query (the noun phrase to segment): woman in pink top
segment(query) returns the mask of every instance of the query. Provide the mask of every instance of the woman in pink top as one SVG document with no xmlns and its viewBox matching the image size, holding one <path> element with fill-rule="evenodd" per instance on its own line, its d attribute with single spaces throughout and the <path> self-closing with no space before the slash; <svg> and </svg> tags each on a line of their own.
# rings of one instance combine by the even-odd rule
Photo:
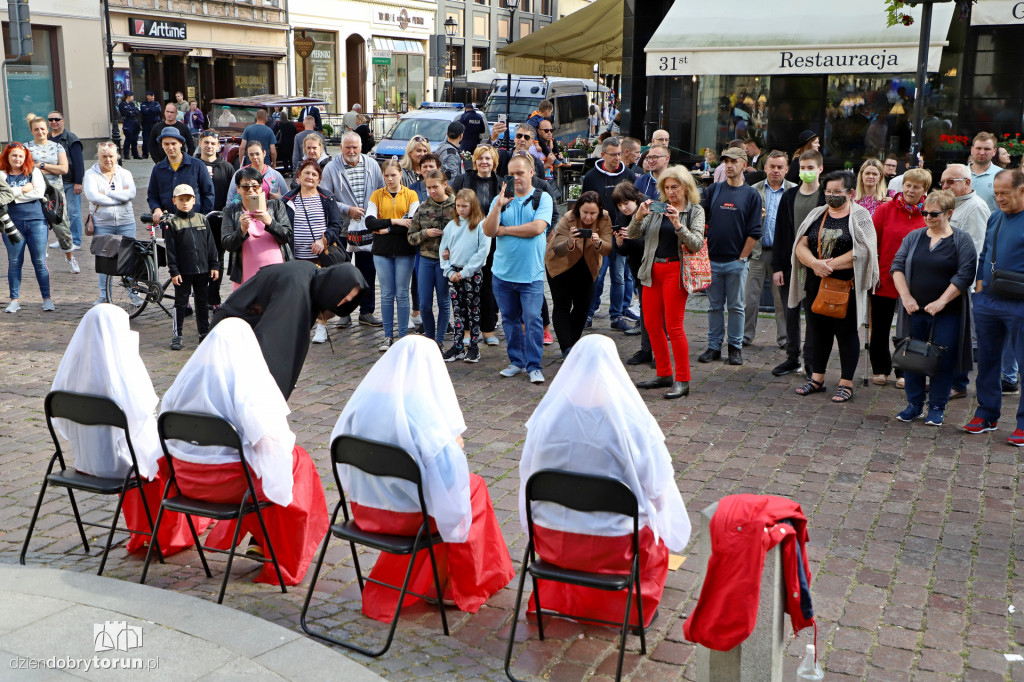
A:
<svg viewBox="0 0 1024 682">
<path fill-rule="evenodd" d="M 230 278 L 236 288 L 253 276 L 263 267 L 292 260 L 290 244 L 292 236 L 292 228 L 284 205 L 276 199 L 265 200 L 265 208 L 257 211 L 249 210 L 250 202 L 264 194 L 260 172 L 252 168 L 242 168 L 235 177 L 240 201 L 229 204 L 225 209 L 222 224 L 222 243 L 226 252 L 231 254 L 229 268 Z"/>
<path fill-rule="evenodd" d="M 890 270 L 894 258 L 907 234 L 926 225 L 921 213 L 924 197 L 933 180 L 929 170 L 913 168 L 907 171 L 903 178 L 903 191 L 891 200 L 878 207 L 872 217 L 877 235 L 880 281 L 871 296 L 870 333 L 870 358 L 875 384 L 884 386 L 892 369 L 890 348 L 891 326 L 899 297 Z M 897 369 L 897 388 L 903 388 L 902 372 Z"/>
<path fill-rule="evenodd" d="M 871 158 L 865 161 L 859 170 L 854 198 L 855 202 L 867 209 L 872 216 L 881 204 L 891 200 L 887 195 L 885 182 L 883 182 L 884 168 L 878 159 Z"/>
</svg>

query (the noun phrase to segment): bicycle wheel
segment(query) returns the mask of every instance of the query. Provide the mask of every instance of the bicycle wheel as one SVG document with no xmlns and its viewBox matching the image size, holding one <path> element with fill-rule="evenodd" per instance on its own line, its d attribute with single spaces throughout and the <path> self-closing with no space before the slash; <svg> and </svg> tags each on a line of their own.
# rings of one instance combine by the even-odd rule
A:
<svg viewBox="0 0 1024 682">
<path fill-rule="evenodd" d="M 156 269 L 151 256 L 146 256 L 139 259 L 133 275 L 127 276 L 110 276 L 107 281 L 106 288 L 108 301 L 128 312 L 130 318 L 134 318 L 145 309 L 150 289 L 150 283 L 155 282 L 157 276 Z"/>
</svg>

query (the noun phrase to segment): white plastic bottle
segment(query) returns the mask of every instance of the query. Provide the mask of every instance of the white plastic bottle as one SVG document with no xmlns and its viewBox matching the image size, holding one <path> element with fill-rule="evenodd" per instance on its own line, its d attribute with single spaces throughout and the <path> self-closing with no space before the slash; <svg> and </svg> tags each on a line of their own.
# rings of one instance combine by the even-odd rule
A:
<svg viewBox="0 0 1024 682">
<path fill-rule="evenodd" d="M 804 658 L 797 670 L 797 677 L 802 680 L 814 680 L 819 681 L 824 679 L 824 675 L 822 670 L 818 664 L 815 657 L 815 646 L 810 644 L 806 646 L 806 653 Z"/>
</svg>

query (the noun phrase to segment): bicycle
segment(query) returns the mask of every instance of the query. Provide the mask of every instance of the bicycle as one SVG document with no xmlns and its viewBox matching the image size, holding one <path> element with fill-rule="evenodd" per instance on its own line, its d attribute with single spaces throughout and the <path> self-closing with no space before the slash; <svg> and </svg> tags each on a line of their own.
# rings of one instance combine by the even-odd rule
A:
<svg viewBox="0 0 1024 682">
<path fill-rule="evenodd" d="M 170 275 L 162 283 L 159 279 L 159 267 L 157 255 L 159 246 L 156 236 L 156 227 L 153 223 L 152 214 L 140 215 L 141 222 L 147 226 L 150 236 L 148 241 L 133 240 L 132 248 L 136 259 L 129 275 L 112 275 L 108 277 L 106 285 L 106 297 L 109 302 L 127 311 L 132 320 L 144 311 L 148 303 L 153 303 L 159 306 L 169 318 L 173 314 L 163 303 L 163 299 L 174 299 L 173 294 L 165 293 L 171 285 Z M 219 210 L 207 214 L 208 220 L 219 220 L 222 214 Z"/>
</svg>

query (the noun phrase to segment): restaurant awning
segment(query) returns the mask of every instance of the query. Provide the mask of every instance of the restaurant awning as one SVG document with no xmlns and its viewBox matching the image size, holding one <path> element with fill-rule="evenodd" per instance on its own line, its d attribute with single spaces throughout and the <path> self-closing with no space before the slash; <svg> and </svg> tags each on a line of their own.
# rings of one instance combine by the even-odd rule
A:
<svg viewBox="0 0 1024 682">
<path fill-rule="evenodd" d="M 787 0 L 783 3 L 766 4 L 761 0 L 676 0 L 646 47 L 648 76 L 707 75 L 758 75 L 856 73 L 909 73 L 917 70 L 921 7 L 904 6 L 903 11 L 915 17 L 913 25 L 887 27 L 883 0 L 852 2 L 845 0 Z M 929 71 L 937 71 L 955 3 L 934 3 L 928 62 Z"/>
<path fill-rule="evenodd" d="M 624 0 L 596 0 L 589 5 L 523 38 L 497 50 L 499 71 L 509 71 L 516 74 L 558 76 L 576 78 L 593 78 L 593 64 L 599 64 L 601 73 L 617 73 L 621 71 Z"/>
</svg>

